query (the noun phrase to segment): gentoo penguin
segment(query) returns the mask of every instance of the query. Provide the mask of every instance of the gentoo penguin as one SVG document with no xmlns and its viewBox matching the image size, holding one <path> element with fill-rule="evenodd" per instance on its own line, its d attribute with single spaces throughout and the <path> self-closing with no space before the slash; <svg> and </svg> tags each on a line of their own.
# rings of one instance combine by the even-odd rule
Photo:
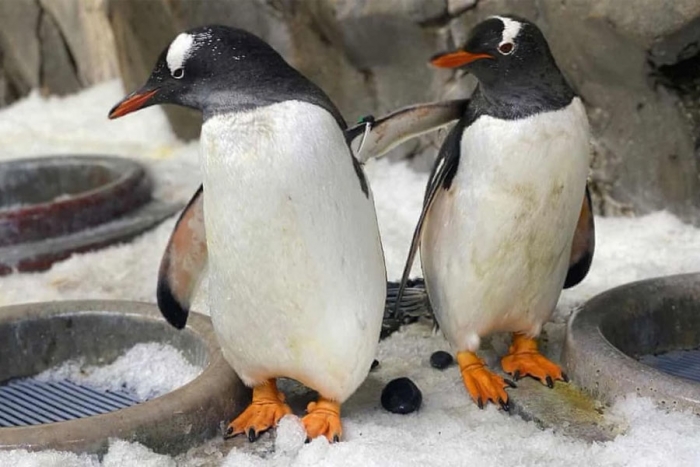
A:
<svg viewBox="0 0 700 467">
<path fill-rule="evenodd" d="M 539 353 L 536 338 L 551 315 L 564 285 L 573 286 L 586 276 L 594 252 L 593 218 L 586 186 L 589 164 L 589 134 L 586 110 L 557 67 L 542 32 L 532 23 L 518 17 L 496 16 L 477 24 L 463 48 L 434 57 L 431 62 L 438 67 L 463 68 L 477 77 L 478 85 L 462 116 L 444 141 L 428 182 L 423 208 L 417 224 L 401 284 L 405 283 L 419 245 L 427 292 L 440 328 L 457 353 L 457 359 L 467 391 L 480 407 L 489 401 L 509 410 L 506 387 L 515 385 L 488 370 L 476 354 L 482 337 L 498 332 L 513 332 L 512 346 L 501 361 L 502 369 L 516 379 L 527 374 L 552 387 L 554 380 L 568 380 L 560 368 Z"/>
<path fill-rule="evenodd" d="M 185 326 L 193 297 L 204 273 L 207 262 L 207 250 L 203 211 L 203 187 L 200 186 L 181 214 L 170 237 L 161 261 L 157 289 L 157 300 L 161 312 L 172 325 L 179 329 Z M 364 117 L 361 122 L 345 131 L 345 136 L 357 159 L 361 162 L 381 157 L 400 144 L 410 139 L 445 126 L 460 118 L 467 100 L 459 99 L 407 106 L 375 120 L 373 116 Z"/>
<path fill-rule="evenodd" d="M 170 276 L 159 290 L 159 302 L 170 305 L 166 318 L 178 328 L 186 325 L 188 289 L 196 285 L 195 271 L 201 267 L 201 256 L 206 255 L 210 277 L 210 314 L 224 356 L 246 385 L 253 387 L 252 403 L 229 425 L 227 435 L 245 434 L 252 441 L 290 411 L 275 383 L 278 377 L 291 377 L 320 393 L 317 401 L 310 403 L 302 420 L 309 438 L 324 436 L 333 442 L 341 437 L 340 407 L 366 377 L 376 352 L 386 295 L 386 274 L 372 195 L 359 162 L 353 156 L 344 133 L 346 125 L 336 107 L 322 91 L 285 62 L 268 44 L 246 31 L 222 26 L 205 26 L 182 33 L 161 54 L 147 83 L 115 106 L 109 114 L 112 119 L 150 105 L 170 103 L 202 110 L 201 157 L 204 196 L 196 196 L 179 221 L 196 228 L 183 228 L 184 238 L 196 237 L 203 248 L 196 217 L 203 213 L 206 249 L 190 252 L 195 266 L 180 268 L 183 277 Z M 171 245 L 178 247 L 177 228 Z M 166 277 L 170 266 L 163 264 Z"/>
</svg>

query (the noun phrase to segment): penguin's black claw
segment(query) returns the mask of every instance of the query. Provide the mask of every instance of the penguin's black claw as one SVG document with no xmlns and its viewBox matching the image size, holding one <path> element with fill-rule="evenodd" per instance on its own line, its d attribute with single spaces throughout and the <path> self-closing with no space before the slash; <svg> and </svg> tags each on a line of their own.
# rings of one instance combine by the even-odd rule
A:
<svg viewBox="0 0 700 467">
<path fill-rule="evenodd" d="M 483 409 L 484 408 L 484 404 L 481 398 L 478 398 L 477 400 L 477 404 L 479 408 L 479 409 Z"/>
<path fill-rule="evenodd" d="M 569 383 L 570 380 L 569 379 L 568 375 L 566 373 L 562 372 L 561 375 L 562 379 L 565 383 Z"/>
<path fill-rule="evenodd" d="M 552 378 L 549 376 L 547 376 L 546 379 L 546 384 L 550 389 L 554 387 L 554 384 Z"/>
<path fill-rule="evenodd" d="M 306 444 L 307 444 L 311 442 L 311 438 L 307 437 L 306 436 L 305 443 Z"/>
<path fill-rule="evenodd" d="M 521 371 L 517 370 L 513 373 L 513 380 L 517 382 L 520 378 L 520 372 Z"/>
<path fill-rule="evenodd" d="M 256 432 L 254 428 L 250 428 L 247 434 L 247 435 L 249 442 L 255 442 L 259 437 L 259 433 Z"/>
<path fill-rule="evenodd" d="M 498 400 L 500 406 L 505 412 L 509 412 L 510 408 L 509 402 L 505 401 L 504 401 L 501 399 Z"/>
<path fill-rule="evenodd" d="M 507 378 L 504 378 L 504 381 L 509 387 L 514 389 L 517 388 L 517 385 L 511 380 Z"/>
<path fill-rule="evenodd" d="M 333 443 L 337 443 L 341 440 L 340 439 L 338 435 L 334 435 L 332 441 Z"/>
</svg>

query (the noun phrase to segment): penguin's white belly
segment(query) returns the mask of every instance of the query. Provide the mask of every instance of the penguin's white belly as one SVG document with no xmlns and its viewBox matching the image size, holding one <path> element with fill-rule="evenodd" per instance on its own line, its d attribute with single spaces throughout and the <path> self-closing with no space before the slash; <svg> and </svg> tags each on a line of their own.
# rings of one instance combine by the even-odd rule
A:
<svg viewBox="0 0 700 467">
<path fill-rule="evenodd" d="M 572 240 L 585 191 L 589 157 L 588 122 L 581 101 L 577 97 L 569 106 L 558 111 L 538 114 L 521 120 L 505 121 L 486 116 L 480 117 L 464 131 L 461 141 L 461 156 L 457 172 L 448 191 L 439 194 L 426 220 L 421 246 L 422 263 L 429 294 L 441 328 L 450 342 L 459 350 L 477 351 L 480 338 L 493 332 L 523 332 L 536 336 L 555 308 L 567 272 Z"/>
<path fill-rule="evenodd" d="M 331 115 L 321 107 L 297 101 L 288 101 L 261 108 L 211 117 L 203 125 L 201 138 L 204 181 L 204 210 L 210 269 L 210 303 L 212 320 L 225 357 L 246 384 L 253 385 L 273 377 L 290 377 L 300 381 L 328 398 L 343 402 L 365 378 L 375 355 L 381 326 L 386 290 L 386 278 L 377 222 L 372 198 L 363 193 L 341 130 Z"/>
</svg>

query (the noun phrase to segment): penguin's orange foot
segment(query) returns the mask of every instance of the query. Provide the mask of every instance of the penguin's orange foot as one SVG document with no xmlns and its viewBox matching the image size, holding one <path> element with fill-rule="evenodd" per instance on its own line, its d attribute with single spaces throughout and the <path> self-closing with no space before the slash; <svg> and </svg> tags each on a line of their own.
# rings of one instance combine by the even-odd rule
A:
<svg viewBox="0 0 700 467">
<path fill-rule="evenodd" d="M 495 404 L 499 404 L 502 409 L 506 411 L 510 409 L 508 396 L 504 389 L 506 386 L 515 387 L 515 384 L 493 373 L 486 368 L 482 359 L 472 352 L 458 352 L 457 358 L 464 384 L 471 397 L 477 404 L 479 408 L 483 408 L 485 403 L 491 402 Z"/>
<path fill-rule="evenodd" d="M 555 380 L 561 380 L 568 383 L 568 376 L 562 371 L 560 367 L 543 356 L 538 350 L 536 340 L 520 334 L 514 334 L 512 344 L 509 349 L 509 353 L 501 359 L 502 370 L 507 373 L 512 375 L 516 381 L 522 377 L 526 376 L 530 376 L 538 380 L 552 389 Z"/>
<path fill-rule="evenodd" d="M 302 418 L 302 423 L 304 424 L 307 434 L 307 439 L 312 439 L 321 436 L 325 436 L 329 442 L 338 442 L 342 435 L 342 427 L 340 417 L 340 404 L 320 397 L 317 402 L 312 402 L 307 405 L 307 415 Z"/>
<path fill-rule="evenodd" d="M 266 382 L 254 388 L 252 402 L 242 413 L 229 424 L 224 438 L 229 438 L 241 434 L 246 434 L 250 442 L 254 442 L 262 433 L 277 425 L 280 419 L 286 415 L 292 413 L 290 407 L 284 403 L 285 398 L 283 394 L 277 390 L 275 379 Z"/>
</svg>

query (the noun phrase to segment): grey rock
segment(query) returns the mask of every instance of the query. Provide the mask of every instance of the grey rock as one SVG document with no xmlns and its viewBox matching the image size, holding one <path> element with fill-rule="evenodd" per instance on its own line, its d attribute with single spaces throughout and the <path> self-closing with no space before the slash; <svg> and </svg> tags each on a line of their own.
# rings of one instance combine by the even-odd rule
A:
<svg viewBox="0 0 700 467">
<path fill-rule="evenodd" d="M 547 0 L 544 5 L 551 7 L 558 4 L 562 9 L 575 10 L 584 15 L 582 18 L 599 20 L 603 19 L 623 36 L 630 37 L 644 47 L 649 48 L 660 38 L 674 33 L 690 23 L 700 15 L 700 3 L 695 0 L 675 0 L 671 2 L 660 2 L 656 0 L 636 0 L 632 9 L 626 2 L 614 2 L 602 0 L 567 0 L 563 2 L 552 0 Z"/>
<path fill-rule="evenodd" d="M 106 0 L 38 0 L 45 14 L 49 14 L 59 28 L 66 46 L 70 53 L 81 86 L 89 86 L 118 76 L 118 69 L 116 55 L 116 48 L 112 31 L 107 17 Z"/>
<path fill-rule="evenodd" d="M 91 85 L 117 76 L 116 50 L 102 0 L 13 0 L 0 2 L 0 47 L 4 72 L 4 96 L 0 104 L 9 103 L 21 96 L 26 95 L 32 88 L 39 88 L 46 93 L 64 94 L 76 91 L 85 86 Z"/>
<path fill-rule="evenodd" d="M 7 80 L 3 66 L 3 59 L 2 51 L 0 48 L 0 107 L 6 106 L 9 102 L 10 97 L 8 96 L 9 92 L 9 84 Z"/>
<path fill-rule="evenodd" d="M 3 66 L 6 78 L 22 95 L 27 93 L 33 88 L 37 88 L 40 83 L 40 51 L 37 27 L 39 20 L 40 10 L 34 0 L 0 1 L 0 50 L 2 50 Z"/>
<path fill-rule="evenodd" d="M 391 17 L 404 18 L 409 21 L 415 23 L 428 23 L 444 16 L 447 12 L 447 3 L 443 0 L 386 0 L 379 2 L 368 0 L 342 0 L 334 2 L 325 2 L 328 3 L 333 3 L 333 7 L 339 17 L 371 18 L 378 17 Z"/>
<path fill-rule="evenodd" d="M 546 34 L 558 40 L 549 40 L 554 54 L 575 88 L 579 91 L 587 105 L 597 151 L 593 166 L 593 181 L 595 190 L 601 197 L 603 210 L 612 214 L 619 213 L 618 206 L 631 206 L 634 212 L 643 213 L 668 207 L 686 219 L 696 218 L 700 191 L 691 123 L 680 106 L 678 95 L 653 80 L 647 60 L 649 49 L 659 35 L 683 26 L 678 15 L 669 15 L 666 21 L 651 22 L 638 18 L 640 9 L 647 7 L 654 10 L 666 2 L 646 2 L 633 8 L 619 9 L 621 2 L 584 2 L 580 0 L 564 5 L 551 1 L 542 3 L 541 21 Z M 666 5 L 672 10 L 689 2 L 673 2 Z M 644 12 L 650 18 L 654 17 L 651 12 Z"/>
<path fill-rule="evenodd" d="M 337 8 L 331 25 L 339 48 L 346 54 L 354 67 L 366 76 L 365 90 L 372 98 L 374 102 L 370 107 L 358 108 L 347 102 L 340 101 L 339 105 L 347 117 L 354 119 L 367 113 L 384 113 L 409 104 L 426 100 L 427 95 L 436 94 L 442 81 L 430 68 L 427 63 L 438 47 L 437 35 L 424 29 L 416 19 L 416 12 L 406 7 L 404 10 L 393 11 L 381 2 L 371 2 L 372 7 L 367 6 L 361 9 L 355 7 Z M 355 2 L 345 2 L 340 5 L 349 5 Z M 426 20 L 428 15 L 420 18 Z"/>
<path fill-rule="evenodd" d="M 447 0 L 447 11 L 450 16 L 457 16 L 472 7 L 476 5 L 476 0 Z"/>
<path fill-rule="evenodd" d="M 40 76 L 42 88 L 50 92 L 62 95 L 77 92 L 81 87 L 76 70 L 73 65 L 74 61 L 57 25 L 51 16 L 42 13 L 39 20 L 39 37 L 42 62 L 41 60 Z"/>
</svg>

